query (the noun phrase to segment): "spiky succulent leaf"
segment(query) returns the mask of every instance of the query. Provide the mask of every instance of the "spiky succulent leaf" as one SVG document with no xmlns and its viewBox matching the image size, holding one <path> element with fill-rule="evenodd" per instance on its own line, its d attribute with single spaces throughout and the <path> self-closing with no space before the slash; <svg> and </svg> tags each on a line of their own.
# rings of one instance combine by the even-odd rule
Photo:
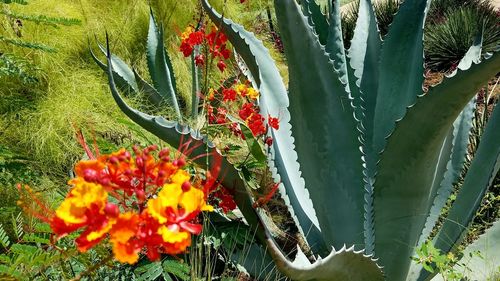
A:
<svg viewBox="0 0 500 281">
<path fill-rule="evenodd" d="M 166 102 L 174 108 L 178 120 L 182 120 L 182 115 L 181 115 L 177 99 L 175 82 L 175 78 L 170 60 L 164 48 L 163 35 L 163 27 L 158 28 L 151 9 L 147 45 L 147 62 L 149 70 L 153 83 L 159 94 L 163 97 Z"/>
<path fill-rule="evenodd" d="M 308 18 L 309 23 L 313 26 L 316 33 L 322 45 L 326 45 L 327 39 L 329 36 L 329 25 L 325 16 L 322 12 L 320 6 L 313 0 L 305 0 L 301 3 L 304 15 Z"/>
<path fill-rule="evenodd" d="M 290 212 L 297 220 L 299 229 L 305 236 L 312 249 L 317 253 L 328 253 L 318 229 L 318 222 L 312 202 L 309 198 L 309 193 L 300 174 L 300 166 L 297 160 L 297 154 L 294 149 L 294 141 L 291 136 L 290 113 L 287 109 L 289 102 L 285 86 L 278 70 L 268 51 L 261 42 L 252 34 L 239 25 L 226 18 L 222 19 L 221 15 L 214 10 L 207 1 L 202 1 L 203 6 L 212 20 L 220 26 L 245 63 L 251 75 L 247 75 L 252 80 L 255 87 L 259 89 L 261 96 L 259 100 L 259 106 L 264 116 L 271 115 L 280 117 L 279 123 L 280 129 L 276 131 L 272 130 L 273 145 L 270 149 L 270 157 L 269 162 L 274 180 L 281 183 L 280 188 L 280 193 L 284 198 L 285 202 L 290 202 Z"/>
<path fill-rule="evenodd" d="M 291 120 L 298 159 L 302 163 L 301 170 L 316 210 L 322 233 L 327 243 L 337 248 L 341 248 L 345 244 L 363 246 L 363 191 L 360 144 L 350 98 L 339 78 L 328 55 L 320 44 L 296 2 L 292 0 L 275 0 L 275 7 L 289 68 L 289 93 L 290 103 L 289 110 L 294 119 Z M 336 212 L 331 212 L 330 206 L 336 206 Z"/>
<path fill-rule="evenodd" d="M 136 94 L 138 88 L 135 80 L 133 72 L 130 78 L 128 71 L 130 68 L 120 59 L 116 56 L 112 54 L 112 58 L 114 62 L 122 66 L 113 72 L 114 78 L 119 89 L 123 91 L 128 94 Z M 91 56 L 98 66 L 107 74 L 107 65 L 97 58 L 96 54 L 93 51 L 89 46 L 89 49 Z M 99 43 L 99 49 L 101 46 Z"/>
<path fill-rule="evenodd" d="M 368 280 L 373 281 L 384 280 L 384 276 L 381 269 L 370 255 L 363 254 L 363 251 L 355 251 L 353 247 L 347 248 L 344 246 L 338 250 L 332 249 L 331 253 L 327 256 L 319 259 L 313 263 L 308 263 L 307 259 L 302 259 L 300 262 L 296 261 L 292 263 L 283 255 L 272 239 L 267 239 L 268 248 L 276 263 L 277 268 L 282 272 L 296 280 L 333 281 L 345 281 L 343 280 L 357 281 Z"/>
<path fill-rule="evenodd" d="M 139 75 L 135 69 L 133 69 L 133 71 L 136 81 L 138 85 L 139 91 L 146 95 L 147 99 L 152 103 L 156 105 L 160 105 L 163 101 L 162 97 L 154 87 L 153 87 Z"/>
<path fill-rule="evenodd" d="M 375 186 L 375 195 L 376 251 L 381 260 L 382 265 L 391 265 L 386 267 L 389 276 L 393 276 L 391 272 L 393 269 L 397 277 L 390 278 L 402 278 L 407 268 L 403 270 L 401 256 L 410 256 L 425 221 L 428 205 L 434 196 L 429 194 L 440 149 L 445 138 L 454 121 L 479 88 L 498 72 L 498 55 L 496 54 L 491 58 L 471 67 L 467 72 L 459 72 L 453 77 L 434 87 L 424 96 L 419 98 L 414 106 L 408 109 L 406 116 L 397 124 L 396 128 L 388 140 L 387 146 L 382 154 Z M 390 252 L 387 247 L 392 247 Z"/>
<path fill-rule="evenodd" d="M 376 19 L 371 1 L 365 0 L 359 1 L 358 16 L 350 48 L 347 55 L 349 63 L 348 68 L 350 72 L 349 79 L 351 93 L 357 105 L 356 110 L 356 115 L 362 122 L 363 141 L 365 189 L 365 243 L 367 254 L 373 253 L 374 248 L 373 199 L 373 186 L 376 169 L 376 163 L 378 156 L 373 149 L 373 124 L 375 105 L 377 96 L 378 74 L 378 63 L 381 45 L 381 40 L 377 28 Z"/>
<path fill-rule="evenodd" d="M 415 0 L 413 1 L 404 1 L 401 6 L 396 16 L 382 45 L 379 63 L 379 82 L 378 84 L 374 118 L 374 131 L 373 140 L 374 150 L 378 152 L 382 151 L 385 145 L 386 137 L 390 135 L 394 127 L 395 122 L 400 119 L 405 115 L 407 107 L 413 105 L 418 95 L 422 95 L 422 85 L 424 80 L 423 73 L 424 68 L 423 49 L 423 29 L 428 5 L 431 0 Z"/>
<path fill-rule="evenodd" d="M 430 193 L 433 194 L 437 194 L 430 212 L 426 225 L 419 241 L 419 243 L 423 243 L 429 236 L 431 231 L 438 219 L 442 208 L 445 206 L 446 202 L 452 191 L 454 185 L 458 180 L 466 158 L 469 141 L 470 130 L 472 129 L 472 120 L 474 111 L 476 107 L 476 99 L 472 99 L 453 124 L 452 128 L 446 139 L 446 142 L 450 142 L 449 153 L 443 152 L 443 156 L 447 155 L 448 159 L 444 174 L 439 171 L 436 172 L 435 181 L 432 183 L 437 183 L 439 186 L 437 190 Z"/>
<path fill-rule="evenodd" d="M 330 10 L 329 19 L 330 23 L 328 27 L 328 37 L 326 45 L 326 50 L 329 54 L 330 59 L 333 60 L 336 71 L 339 73 L 339 77 L 343 84 L 348 84 L 349 80 L 344 45 L 342 33 L 341 21 L 340 8 L 340 1 L 335 1 L 332 6 Z"/>
<path fill-rule="evenodd" d="M 442 227 L 436 236 L 435 241 L 435 247 L 445 252 L 455 250 L 461 241 L 478 208 L 487 189 L 491 184 L 499 170 L 500 166 L 500 146 L 497 144 L 500 139 L 500 107 L 496 106 L 484 132 L 476 154 L 470 166 L 461 188 L 458 193 L 455 201 L 450 209 L 449 214 Z"/>
</svg>

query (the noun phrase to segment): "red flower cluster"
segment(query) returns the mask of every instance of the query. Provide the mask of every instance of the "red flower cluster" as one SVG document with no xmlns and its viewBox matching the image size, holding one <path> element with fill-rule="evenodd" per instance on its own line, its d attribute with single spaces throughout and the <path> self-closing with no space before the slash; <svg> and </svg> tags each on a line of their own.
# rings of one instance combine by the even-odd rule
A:
<svg viewBox="0 0 500 281">
<path fill-rule="evenodd" d="M 229 59 L 231 52 L 226 46 L 227 39 L 226 35 L 220 31 L 214 26 L 212 26 L 210 33 L 205 33 L 204 27 L 197 31 L 193 26 L 188 26 L 181 35 L 181 39 L 180 50 L 185 57 L 191 56 L 196 46 L 204 46 L 214 59 L 217 58 L 219 59 L 217 66 L 222 73 L 225 70 L 226 66 L 225 60 Z M 205 64 L 205 56 L 202 54 L 196 54 L 194 59 L 196 65 L 201 66 Z"/>
<path fill-rule="evenodd" d="M 239 83 L 227 88 L 223 89 L 221 94 L 212 89 L 209 91 L 208 98 L 209 101 L 222 101 L 222 106 L 215 108 L 209 104 L 207 104 L 207 108 L 208 120 L 210 124 L 229 124 L 228 127 L 236 136 L 244 137 L 238 124 L 227 119 L 228 108 L 239 108 L 237 111 L 238 115 L 245 123 L 252 132 L 255 137 L 260 137 L 266 134 L 267 128 L 264 117 L 259 113 L 259 109 L 255 102 L 259 96 L 259 92 L 250 86 L 249 88 L 248 83 Z M 268 116 L 268 126 L 274 129 L 279 129 L 279 122 L 278 118 Z M 267 140 L 266 144 L 272 143 L 272 141 Z M 220 97 L 217 99 L 217 94 Z"/>
<path fill-rule="evenodd" d="M 234 210 L 237 206 L 231 194 L 227 189 L 222 186 L 220 186 L 218 190 L 214 193 L 213 192 L 213 197 L 218 199 L 217 205 L 221 208 L 224 213 L 227 213 Z"/>
</svg>

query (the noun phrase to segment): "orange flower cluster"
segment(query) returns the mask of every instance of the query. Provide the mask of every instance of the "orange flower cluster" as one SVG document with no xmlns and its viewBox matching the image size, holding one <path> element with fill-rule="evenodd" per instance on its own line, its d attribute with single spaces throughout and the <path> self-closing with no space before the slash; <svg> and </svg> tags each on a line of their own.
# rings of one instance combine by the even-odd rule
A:
<svg viewBox="0 0 500 281">
<path fill-rule="evenodd" d="M 144 252 L 150 260 L 158 260 L 161 254 L 178 254 L 184 252 L 191 243 L 191 234 L 200 234 L 202 227 L 196 220 L 201 211 L 212 211 L 213 207 L 206 203 L 206 186 L 200 186 L 183 167 L 187 163 L 181 158 L 172 160 L 168 149 L 163 149 L 154 157 L 152 152 L 157 150 L 156 146 L 151 146 L 141 150 L 134 146 L 135 157 L 124 149 L 109 155 L 104 155 L 92 160 L 81 161 L 75 166 L 76 178 L 68 182 L 72 187 L 65 199 L 53 214 L 48 215 L 47 221 L 58 238 L 81 229 L 84 229 L 75 241 L 79 251 L 84 252 L 108 237 L 113 247 L 114 257 L 120 262 L 132 264 L 138 261 L 140 252 Z"/>
<path fill-rule="evenodd" d="M 222 73 L 225 70 L 226 66 L 225 60 L 229 59 L 231 52 L 226 46 L 227 39 L 226 35 L 219 30 L 214 26 L 212 26 L 210 33 L 205 33 L 205 29 L 203 27 L 197 30 L 192 26 L 188 26 L 181 35 L 181 43 L 179 48 L 185 57 L 191 56 L 194 50 L 198 46 L 204 46 L 214 59 L 219 58 L 217 66 Z M 201 66 L 205 64 L 205 55 L 202 53 L 196 55 L 194 59 L 197 66 Z"/>
</svg>

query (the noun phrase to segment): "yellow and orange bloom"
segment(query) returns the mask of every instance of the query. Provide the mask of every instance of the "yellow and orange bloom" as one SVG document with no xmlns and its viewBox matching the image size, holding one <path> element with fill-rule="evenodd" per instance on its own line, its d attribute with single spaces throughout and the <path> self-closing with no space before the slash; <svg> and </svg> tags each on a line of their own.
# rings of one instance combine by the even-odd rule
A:
<svg viewBox="0 0 500 281">
<path fill-rule="evenodd" d="M 49 223 L 56 237 L 60 238 L 75 231 L 83 230 L 75 241 L 80 252 L 85 252 L 108 237 L 116 260 L 123 263 L 135 264 L 139 259 L 139 254 L 144 252 L 150 260 L 158 260 L 162 254 L 178 254 L 186 251 L 191 243 L 191 235 L 201 233 L 202 225 L 196 222 L 201 211 L 212 211 L 213 207 L 206 203 L 206 195 L 203 187 L 193 185 L 192 181 L 199 185 L 200 180 L 191 180 L 191 175 L 182 167 L 187 163 L 181 158 L 172 160 L 167 149 L 161 150 L 155 158 L 151 153 L 158 148 L 153 146 L 142 150 L 134 147 L 134 157 L 124 149 L 109 155 L 104 155 L 92 160 L 78 162 L 75 168 L 77 177 L 69 182 L 71 188 L 64 200 L 55 211 L 38 217 Z M 109 202 L 108 198 L 114 198 L 113 203 Z M 26 186 L 27 192 L 32 191 Z"/>
</svg>

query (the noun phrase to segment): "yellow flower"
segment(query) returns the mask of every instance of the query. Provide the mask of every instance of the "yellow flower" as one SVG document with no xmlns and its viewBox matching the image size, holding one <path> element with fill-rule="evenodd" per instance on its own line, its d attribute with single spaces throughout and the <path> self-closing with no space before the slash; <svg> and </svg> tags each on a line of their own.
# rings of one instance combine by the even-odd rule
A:
<svg viewBox="0 0 500 281">
<path fill-rule="evenodd" d="M 254 100 L 258 98 L 259 96 L 259 92 L 253 88 L 249 87 L 251 88 L 248 88 L 247 92 L 247 96 Z"/>
<path fill-rule="evenodd" d="M 86 214 L 87 209 L 96 208 L 102 213 L 107 201 L 108 194 L 101 185 L 86 182 L 77 178 L 70 182 L 76 185 L 71 190 L 66 198 L 56 211 L 56 216 L 68 224 L 78 224 L 85 223 L 87 219 Z"/>
<path fill-rule="evenodd" d="M 184 40 L 188 39 L 190 34 L 194 32 L 194 28 L 192 26 L 188 26 L 182 34 L 181 32 L 181 39 Z"/>
</svg>

